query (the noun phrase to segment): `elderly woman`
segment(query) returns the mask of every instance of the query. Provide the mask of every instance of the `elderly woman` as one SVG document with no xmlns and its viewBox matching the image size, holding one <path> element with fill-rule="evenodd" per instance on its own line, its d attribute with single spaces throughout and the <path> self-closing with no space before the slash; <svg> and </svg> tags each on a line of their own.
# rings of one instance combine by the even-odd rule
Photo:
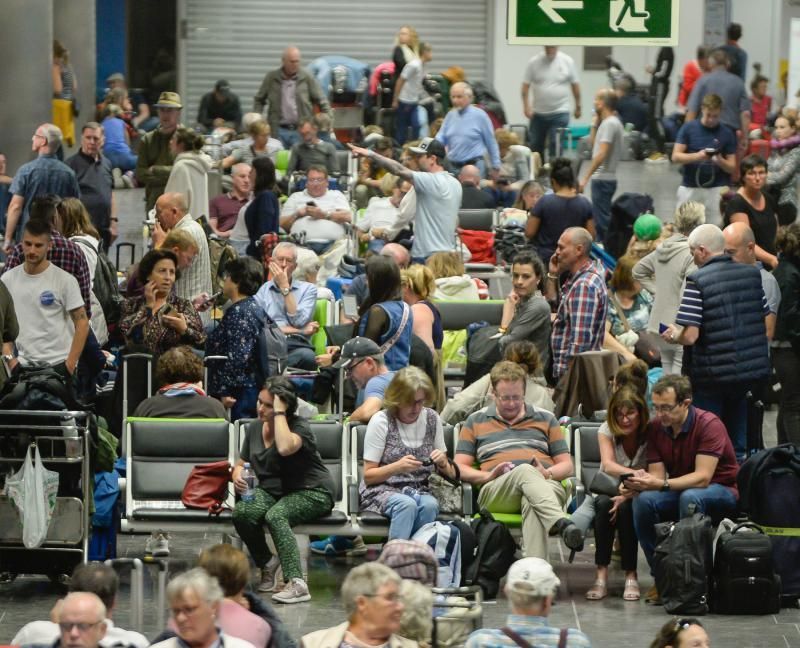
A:
<svg viewBox="0 0 800 648">
<path fill-rule="evenodd" d="M 637 573 L 638 543 L 633 521 L 632 499 L 637 492 L 625 489 L 624 494 L 613 496 L 598 494 L 594 495 L 595 513 L 594 524 L 596 549 L 595 553 L 596 577 L 594 584 L 586 593 L 587 600 L 601 600 L 608 594 L 608 567 L 610 563 L 615 533 L 619 536 L 621 555 L 621 566 L 625 574 L 623 599 L 627 601 L 639 601 L 640 595 Z M 647 467 L 646 452 L 646 441 L 649 412 L 643 395 L 630 385 L 617 390 L 610 400 L 607 419 L 598 431 L 602 471 L 616 480 L 621 476 Z"/>
<path fill-rule="evenodd" d="M 705 208 L 701 202 L 687 201 L 678 207 L 674 215 L 675 233 L 663 241 L 656 250 L 637 262 L 633 267 L 632 276 L 645 289 L 654 295 L 647 331 L 658 334 L 660 323 L 672 323 L 676 316 L 686 276 L 696 269 L 688 244 L 688 235 L 698 226 L 705 223 Z M 664 374 L 681 374 L 683 346 L 659 343 Z"/>
<path fill-rule="evenodd" d="M 311 633 L 302 637 L 300 645 L 304 648 L 329 648 L 342 646 L 357 647 L 380 646 L 388 648 L 416 648 L 418 644 L 398 635 L 404 608 L 400 593 L 401 579 L 391 568 L 376 562 L 369 562 L 353 568 L 347 575 L 341 587 L 341 599 L 349 620 L 336 626 Z"/>
<path fill-rule="evenodd" d="M 203 550 L 200 555 L 198 564 L 211 576 L 216 578 L 223 591 L 224 597 L 220 602 L 217 614 L 220 628 L 227 634 L 246 640 L 258 648 L 267 648 L 270 642 L 272 630 L 268 622 L 251 611 L 251 602 L 245 593 L 250 577 L 250 563 L 245 553 L 229 544 L 218 544 Z"/>
<path fill-rule="evenodd" d="M 555 407 L 549 391 L 545 385 L 540 357 L 535 345 L 527 340 L 511 342 L 505 349 L 503 359 L 520 365 L 526 371 L 525 403 L 552 412 Z M 494 395 L 491 388 L 490 375 L 487 373 L 447 401 L 441 415 L 443 421 L 454 425 L 465 420 L 472 413 L 494 402 Z"/>
<path fill-rule="evenodd" d="M 158 648 L 207 648 L 214 645 L 220 648 L 255 648 L 250 642 L 227 634 L 218 627 L 218 615 L 223 596 L 223 592 L 217 581 L 204 570 L 198 567 L 174 577 L 167 586 L 166 596 L 171 614 L 171 622 L 178 636 L 153 644 Z"/>
<path fill-rule="evenodd" d="M 364 441 L 364 473 L 359 489 L 361 509 L 383 514 L 390 519 L 389 539 L 409 539 L 420 527 L 435 520 L 438 513 L 438 501 L 429 493 L 428 479 L 434 470 L 454 479 L 456 475 L 455 468 L 447 457 L 441 420 L 436 412 L 424 405 L 433 401 L 435 394 L 431 381 L 423 371 L 415 367 L 407 367 L 398 371 L 384 392 L 384 409 L 370 419 Z"/>
<path fill-rule="evenodd" d="M 233 524 L 261 572 L 260 592 L 275 592 L 271 599 L 280 603 L 291 604 L 310 600 L 309 588 L 303 578 L 299 550 L 292 526 L 317 519 L 329 513 L 333 507 L 335 489 L 332 477 L 322 462 L 307 420 L 297 416 L 297 398 L 292 383 L 282 377 L 271 377 L 266 380 L 258 396 L 258 419 L 247 425 L 239 459 L 233 471 L 232 479 L 237 492 L 243 495 L 248 489 L 242 475 L 245 463 L 249 463 L 255 473 L 258 483 L 251 498 L 238 501 L 233 513 Z M 265 540 L 264 525 L 268 528 L 278 556 L 273 556 Z M 278 589 L 285 582 L 285 587 Z"/>
<path fill-rule="evenodd" d="M 149 251 L 140 261 L 137 271 L 137 278 L 144 287 L 142 296 L 125 300 L 121 310 L 120 329 L 129 348 L 138 348 L 157 355 L 179 344 L 186 344 L 201 348 L 206 338 L 200 318 L 191 302 L 177 297 L 173 289 L 178 275 L 178 259 L 173 251 L 162 249 Z"/>
<path fill-rule="evenodd" d="M 258 356 L 257 340 L 265 315 L 253 297 L 263 283 L 263 267 L 252 258 L 241 257 L 226 264 L 223 294 L 230 303 L 218 327 L 209 334 L 206 346 L 206 355 L 227 356 L 227 361 L 211 363 L 208 389 L 231 412 L 230 420 L 234 421 L 243 418 L 252 418 L 256 415 Z"/>
</svg>

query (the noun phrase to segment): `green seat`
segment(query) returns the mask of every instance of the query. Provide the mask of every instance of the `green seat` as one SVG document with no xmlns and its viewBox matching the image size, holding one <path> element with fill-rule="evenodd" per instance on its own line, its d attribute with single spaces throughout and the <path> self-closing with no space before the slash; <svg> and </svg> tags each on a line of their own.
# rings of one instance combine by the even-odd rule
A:
<svg viewBox="0 0 800 648">
<path fill-rule="evenodd" d="M 283 150 L 278 151 L 275 158 L 275 168 L 277 172 L 281 175 L 285 175 L 288 168 L 289 159 L 290 151 L 286 149 L 281 149 Z"/>
<path fill-rule="evenodd" d="M 320 324 L 320 328 L 311 338 L 311 343 L 315 350 L 315 355 L 320 355 L 326 353 L 327 341 L 327 336 L 323 328 L 328 325 L 328 312 L 330 307 L 330 303 L 328 299 L 317 299 L 313 319 Z"/>
</svg>

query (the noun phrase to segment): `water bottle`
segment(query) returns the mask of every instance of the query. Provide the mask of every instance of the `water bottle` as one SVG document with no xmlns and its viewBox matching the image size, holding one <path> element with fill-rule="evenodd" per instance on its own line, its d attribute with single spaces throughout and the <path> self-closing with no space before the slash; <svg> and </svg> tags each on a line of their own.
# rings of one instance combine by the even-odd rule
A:
<svg viewBox="0 0 800 648">
<path fill-rule="evenodd" d="M 241 476 L 247 486 L 241 497 L 242 501 L 247 502 L 255 501 L 255 490 L 257 482 L 256 474 L 249 463 L 245 463 L 242 472 Z"/>
<path fill-rule="evenodd" d="M 66 458 L 80 458 L 82 455 L 82 445 L 75 419 L 72 417 L 63 419 L 62 430 L 62 435 L 65 440 Z"/>
</svg>

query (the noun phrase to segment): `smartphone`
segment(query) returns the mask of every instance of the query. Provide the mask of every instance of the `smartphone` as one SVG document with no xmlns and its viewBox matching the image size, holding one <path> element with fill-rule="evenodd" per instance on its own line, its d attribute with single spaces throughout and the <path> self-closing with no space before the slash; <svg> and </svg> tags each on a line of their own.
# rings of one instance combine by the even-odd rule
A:
<svg viewBox="0 0 800 648">
<path fill-rule="evenodd" d="M 170 305 L 169 304 L 165 306 L 161 312 L 162 315 L 166 315 L 168 316 L 173 314 L 174 308 Z"/>
<path fill-rule="evenodd" d="M 209 304 L 215 302 L 218 298 L 222 296 L 222 291 L 218 291 L 209 297 L 205 300 L 204 299 L 203 305 Z"/>
<path fill-rule="evenodd" d="M 717 149 L 710 147 L 704 148 L 704 152 L 707 156 L 711 157 L 717 154 L 718 153 Z"/>
<path fill-rule="evenodd" d="M 306 206 L 309 206 L 316 207 L 316 205 L 315 201 L 307 201 L 306 204 Z"/>
<path fill-rule="evenodd" d="M 427 457 L 421 460 L 422 467 L 423 466 L 429 466 L 433 465 L 433 460 L 429 457 Z"/>
<path fill-rule="evenodd" d="M 659 328 L 658 326 L 659 334 L 662 334 L 667 331 L 669 327 L 668 325 L 663 323 L 659 323 Z"/>
<path fill-rule="evenodd" d="M 345 294 L 342 296 L 343 308 L 343 312 L 348 319 L 354 320 L 359 318 L 357 300 L 355 295 L 351 294 Z"/>
<path fill-rule="evenodd" d="M 634 473 L 625 473 L 619 476 L 619 482 L 622 483 L 627 480 L 633 477 L 634 477 Z"/>
</svg>

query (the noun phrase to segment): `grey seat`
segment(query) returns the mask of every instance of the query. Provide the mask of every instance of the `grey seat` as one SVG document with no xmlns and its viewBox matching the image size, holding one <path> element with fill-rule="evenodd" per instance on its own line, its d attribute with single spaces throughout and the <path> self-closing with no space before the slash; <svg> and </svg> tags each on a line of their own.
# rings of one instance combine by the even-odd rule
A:
<svg viewBox="0 0 800 648">
<path fill-rule="evenodd" d="M 497 300 L 462 301 L 448 301 L 440 300 L 435 303 L 441 315 L 442 326 L 444 330 L 460 330 L 477 321 L 486 321 L 491 325 L 499 325 L 502 317 L 503 301 Z"/>
<path fill-rule="evenodd" d="M 458 213 L 458 223 L 459 227 L 466 230 L 485 231 L 489 232 L 492 231 L 495 223 L 495 209 L 461 209 Z"/>
<path fill-rule="evenodd" d="M 571 446 L 574 450 L 576 477 L 578 485 L 583 487 L 585 493 L 589 493 L 589 487 L 596 474 L 600 471 L 601 461 L 598 433 L 601 424 L 596 422 L 581 422 L 570 425 L 571 432 L 574 436 L 571 441 Z M 582 497 L 577 498 L 582 501 Z"/>
</svg>

